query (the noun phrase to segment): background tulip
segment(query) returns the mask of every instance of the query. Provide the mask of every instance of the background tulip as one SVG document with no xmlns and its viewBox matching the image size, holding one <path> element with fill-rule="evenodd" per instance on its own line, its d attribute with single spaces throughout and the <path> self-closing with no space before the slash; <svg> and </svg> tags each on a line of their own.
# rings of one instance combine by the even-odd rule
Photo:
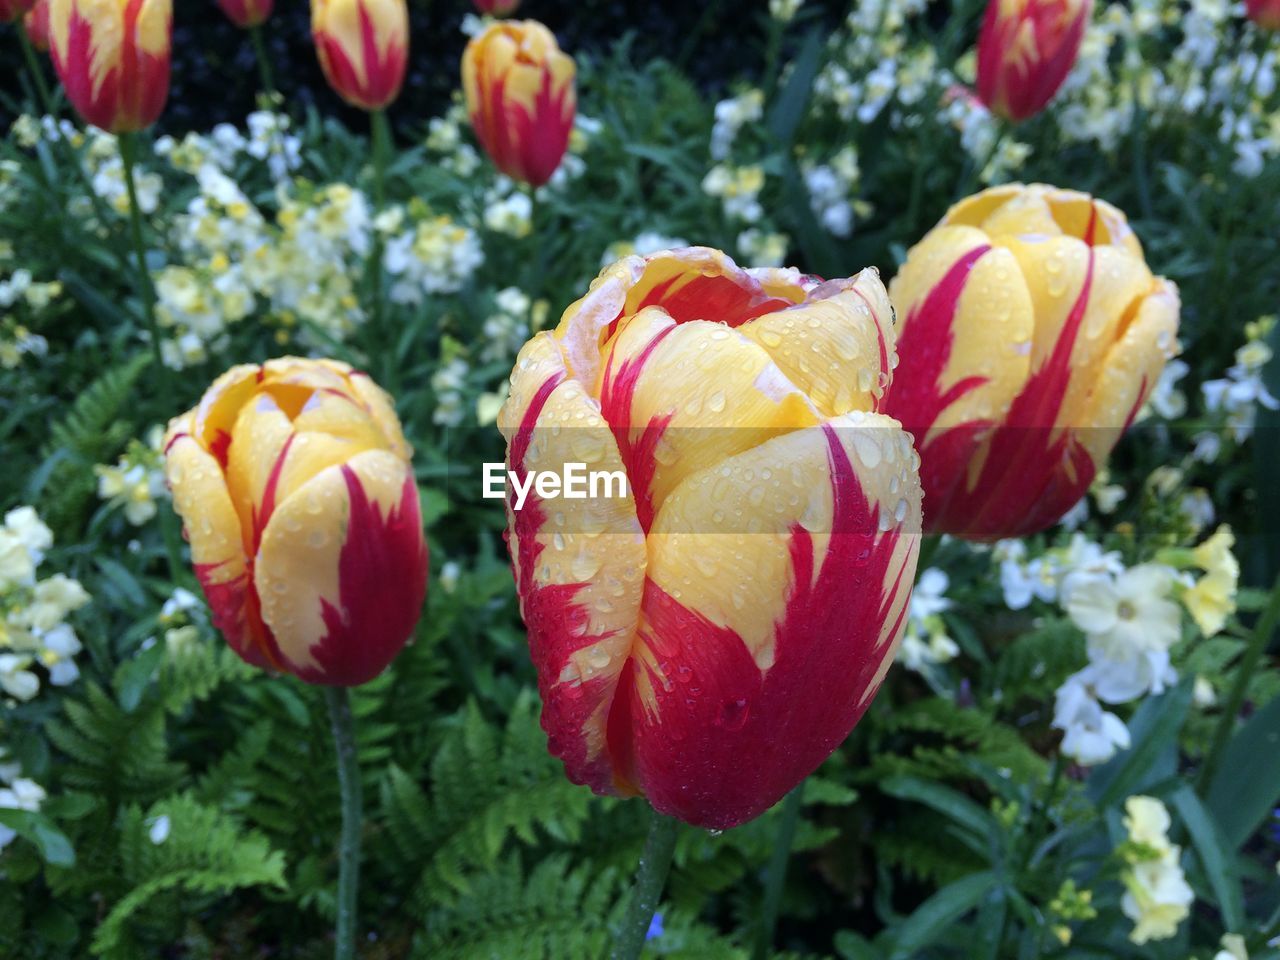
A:
<svg viewBox="0 0 1280 960">
<path fill-rule="evenodd" d="M 381 673 L 410 637 L 424 600 L 427 556 L 408 447 L 388 397 L 366 375 L 334 361 L 286 358 L 262 364 L 237 366 L 215 381 L 194 409 L 170 422 L 165 448 L 167 476 L 191 546 L 193 562 L 218 627 L 236 652 L 253 665 L 289 672 L 309 682 L 354 687 Z"/>
<path fill-rule="evenodd" d="M 228 18 L 238 27 L 245 29 L 261 25 L 271 14 L 273 7 L 273 0 L 217 0 L 219 7 Z"/>
<path fill-rule="evenodd" d="M 171 0 L 49 0 L 49 28 L 53 63 L 71 104 L 86 121 L 114 134 L 142 130 L 155 122 L 165 106 L 169 84 L 172 10 Z"/>
<path fill-rule="evenodd" d="M 1040 112 L 1055 95 L 1075 63 L 1092 8 L 1092 0 L 988 0 L 978 46 L 977 67 L 977 88 L 979 97 L 992 112 L 1016 122 L 1030 118 Z"/>
<path fill-rule="evenodd" d="M 536 187 L 546 183 L 559 165 L 568 146 L 576 109 L 575 62 L 560 50 L 552 33 L 543 25 L 534 21 L 495 22 L 468 43 L 462 60 L 462 77 L 468 112 L 478 140 L 501 173 Z"/>
<path fill-rule="evenodd" d="M 621 260 L 601 273 L 586 296 L 568 309 L 554 332 L 539 333 L 520 353 L 499 423 L 508 443 L 507 467 L 519 478 L 579 461 L 594 469 L 626 472 L 630 483 L 625 498 L 529 499 L 519 511 L 508 497 L 509 543 L 552 753 L 561 758 L 571 779 L 604 794 L 644 794 L 657 810 L 705 827 L 726 828 L 759 815 L 816 768 L 847 735 L 871 701 L 900 641 L 918 551 L 921 495 L 911 441 L 895 421 L 877 413 L 893 367 L 893 335 L 888 297 L 874 271 L 824 283 L 789 270 L 741 270 L 717 250 L 692 248 Z"/>
<path fill-rule="evenodd" d="M 474 0 L 475 5 L 479 12 L 485 15 L 501 17 L 509 16 L 517 10 L 520 5 L 520 0 Z"/>
<path fill-rule="evenodd" d="M 320 64 L 331 87 L 349 104 L 370 111 L 380 110 L 395 100 L 401 88 L 405 73 L 408 49 L 408 18 L 405 0 L 312 0 L 312 31 Z"/>
<path fill-rule="evenodd" d="M 1085 194 L 1043 185 L 995 187 L 960 202 L 913 249 L 889 288 L 900 324 L 900 358 L 886 407 L 917 439 L 926 507 L 925 529 L 979 540 L 1025 535 L 1050 526 L 1080 499 L 1151 391 L 1176 344 L 1180 302 L 1175 285 L 1152 274 L 1122 212 Z"/>
<path fill-rule="evenodd" d="M 38 0 L 24 16 L 24 24 L 28 37 L 35 48 L 42 52 L 47 52 L 50 46 L 49 27 L 49 0 Z"/>
<path fill-rule="evenodd" d="M 0 23 L 8 23 L 13 22 L 28 12 L 34 5 L 33 0 L 0 0 Z"/>
<path fill-rule="evenodd" d="M 1245 8 L 1247 17 L 1262 29 L 1273 31 L 1280 30 L 1280 0 L 1245 0 Z"/>
</svg>

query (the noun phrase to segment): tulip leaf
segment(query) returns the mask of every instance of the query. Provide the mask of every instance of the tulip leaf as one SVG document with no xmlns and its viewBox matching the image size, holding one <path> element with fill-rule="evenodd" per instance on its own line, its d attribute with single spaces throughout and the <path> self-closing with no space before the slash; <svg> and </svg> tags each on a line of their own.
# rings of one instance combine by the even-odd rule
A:
<svg viewBox="0 0 1280 960">
<path fill-rule="evenodd" d="M 1187 828 L 1199 857 L 1207 880 L 1217 902 L 1225 929 L 1229 932 L 1243 932 L 1245 923 L 1240 882 L 1234 867 L 1234 857 L 1219 828 L 1190 786 L 1182 785 L 1171 797 L 1173 804 Z"/>
<path fill-rule="evenodd" d="M 979 905 L 998 884 L 997 875 L 991 871 L 982 871 L 962 878 L 939 890 L 903 921 L 891 955 L 892 960 L 905 960 L 916 957 L 921 949 L 941 937 L 955 935 L 955 921 Z"/>
<path fill-rule="evenodd" d="M 815 79 L 819 70 L 824 53 L 824 38 L 821 29 L 814 28 L 806 37 L 800 52 L 793 62 L 793 68 L 789 78 L 772 105 L 767 118 L 768 129 L 784 148 L 789 148 L 793 142 L 800 123 L 805 115 Z"/>
<path fill-rule="evenodd" d="M 1280 696 L 1255 712 L 1227 744 L 1207 796 L 1207 808 L 1216 822 L 1229 849 L 1237 850 L 1267 816 L 1280 798 L 1280 763 L 1260 762 L 1260 758 L 1274 757 L 1280 742 Z"/>
<path fill-rule="evenodd" d="M 1177 686 L 1160 695 L 1147 698 L 1134 714 L 1129 724 L 1129 729 L 1132 746 L 1092 771 L 1086 785 L 1086 792 L 1100 808 L 1108 807 L 1175 772 L 1178 752 L 1177 739 L 1191 702 L 1193 686 L 1190 677 L 1183 679 Z"/>
</svg>

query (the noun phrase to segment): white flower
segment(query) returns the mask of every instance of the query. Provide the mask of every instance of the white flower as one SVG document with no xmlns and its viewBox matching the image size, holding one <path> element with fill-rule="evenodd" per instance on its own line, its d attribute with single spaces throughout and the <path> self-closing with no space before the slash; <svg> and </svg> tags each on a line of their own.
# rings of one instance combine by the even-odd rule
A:
<svg viewBox="0 0 1280 960">
<path fill-rule="evenodd" d="M 171 826 L 170 816 L 166 815 L 161 815 L 154 818 L 150 823 L 148 831 L 148 836 L 151 842 L 156 845 L 164 844 L 170 834 Z"/>
<path fill-rule="evenodd" d="M 16 535 L 29 552 L 33 563 L 38 565 L 43 558 L 44 552 L 54 543 L 51 531 L 39 518 L 34 508 L 26 505 L 9 510 L 5 516 L 5 527 Z"/>
<path fill-rule="evenodd" d="M 1214 955 L 1213 960 L 1249 960 L 1249 956 L 1243 936 L 1238 934 L 1224 934 L 1220 942 L 1222 949 Z"/>
<path fill-rule="evenodd" d="M 455 561 L 448 561 L 442 566 L 439 579 L 441 588 L 447 594 L 451 594 L 455 592 L 461 572 L 459 564 Z"/>
<path fill-rule="evenodd" d="M 0 809 L 12 809 L 30 811 L 38 811 L 46 796 L 45 790 L 32 780 L 27 778 L 11 779 L 9 787 L 0 789 Z M 6 826 L 0 824 L 0 850 L 5 847 L 15 838 L 16 833 Z"/>
<path fill-rule="evenodd" d="M 742 127 L 760 120 L 763 115 L 764 96 L 762 90 L 752 89 L 738 96 L 718 102 L 714 109 L 715 122 L 712 130 L 711 155 L 714 160 L 721 160 L 728 156 L 734 140 Z"/>
<path fill-rule="evenodd" d="M 0 655 L 0 687 L 9 695 L 18 700 L 25 701 L 31 700 L 39 691 L 39 678 L 28 669 L 32 661 L 29 656 L 5 653 Z"/>
<path fill-rule="evenodd" d="M 1068 678 L 1056 693 L 1053 727 L 1064 732 L 1061 750 L 1064 755 L 1085 766 L 1100 764 L 1111 758 L 1118 749 L 1129 749 L 1130 736 L 1126 725 L 1115 714 L 1103 710 L 1096 697 L 1080 673 Z"/>
<path fill-rule="evenodd" d="M 484 212 L 483 219 L 485 226 L 493 232 L 520 238 L 528 235 L 532 228 L 532 200 L 528 194 L 520 191 L 515 191 L 505 197 L 491 199 Z"/>
</svg>

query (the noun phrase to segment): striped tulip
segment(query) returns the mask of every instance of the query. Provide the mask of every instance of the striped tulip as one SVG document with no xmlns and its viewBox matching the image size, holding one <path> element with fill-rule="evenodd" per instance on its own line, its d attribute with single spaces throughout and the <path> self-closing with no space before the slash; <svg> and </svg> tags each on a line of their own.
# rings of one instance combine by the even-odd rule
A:
<svg viewBox="0 0 1280 960">
<path fill-rule="evenodd" d="M 370 111 L 383 109 L 396 99 L 400 91 L 406 68 L 408 48 L 408 14 L 405 0 L 312 0 L 312 32 L 322 70 L 330 86 L 349 104 Z"/>
<path fill-rule="evenodd" d="M 24 27 L 33 46 L 41 52 L 48 52 L 50 47 L 49 26 L 49 0 L 38 0 L 24 16 Z"/>
<path fill-rule="evenodd" d="M 1028 119 L 1043 110 L 1060 88 L 1075 62 L 1091 14 L 1092 0 L 988 0 L 978 46 L 977 65 L 977 89 L 979 97 L 992 112 L 1016 122 Z"/>
<path fill-rule="evenodd" d="M 212 610 L 214 622 L 237 653 L 252 665 L 290 673 L 309 683 L 352 687 L 372 679 L 390 663 L 412 634 L 426 593 L 427 558 L 409 449 L 388 396 L 365 374 L 335 361 L 283 358 L 260 365 L 237 365 L 215 381 L 195 408 L 170 422 L 165 447 L 167 477 L 191 547 L 194 568 Z"/>
<path fill-rule="evenodd" d="M 273 5 L 273 0 L 217 0 L 218 5 L 224 14 L 236 26 L 243 29 L 249 29 L 260 25 L 266 21 L 272 13 Z"/>
<path fill-rule="evenodd" d="M 155 122 L 165 106 L 169 84 L 172 13 L 171 0 L 49 0 L 49 27 L 52 61 L 70 102 L 84 120 L 108 132 L 121 133 L 142 130 Z"/>
<path fill-rule="evenodd" d="M 474 0 L 474 4 L 481 14 L 489 16 L 503 17 L 508 16 L 515 12 L 520 5 L 521 0 Z"/>
<path fill-rule="evenodd" d="M 1245 9 L 1247 17 L 1259 28 L 1270 31 L 1280 31 L 1280 0 L 1245 0 Z"/>
<path fill-rule="evenodd" d="M 35 6 L 33 0 L 0 0 L 0 23 L 8 23 L 15 22 Z"/>
<path fill-rule="evenodd" d="M 900 358 L 886 410 L 913 433 L 921 456 L 927 532 L 943 532 L 979 541 L 1026 535 L 1050 526 L 1080 499 L 1149 394 L 1176 345 L 1180 303 L 1175 285 L 1151 272 L 1122 212 L 1090 195 L 1042 185 L 995 187 L 958 203 L 913 249 L 889 288 L 900 324 Z"/>
<path fill-rule="evenodd" d="M 707 828 L 728 828 L 761 814 L 813 771 L 845 738 L 871 702 L 900 642 L 918 552 L 921 497 L 912 443 L 899 424 L 878 412 L 894 364 L 890 302 L 874 270 L 828 283 L 785 269 L 741 270 L 719 251 L 690 248 L 622 259 L 606 269 L 552 331 L 539 333 L 521 350 L 498 423 L 507 441 L 508 543 L 543 706 L 542 724 L 569 777 L 601 794 L 644 795 L 657 810 Z M 585 464 L 594 480 L 604 473 L 625 473 L 627 489 L 583 499 L 556 498 L 544 476 L 574 469 Z"/>
<path fill-rule="evenodd" d="M 496 167 L 509 177 L 537 187 L 547 182 L 560 164 L 568 145 L 576 109 L 575 62 L 560 50 L 552 33 L 543 25 L 534 21 L 494 22 L 467 44 L 462 61 L 462 77 L 467 107 L 476 136 Z"/>
</svg>

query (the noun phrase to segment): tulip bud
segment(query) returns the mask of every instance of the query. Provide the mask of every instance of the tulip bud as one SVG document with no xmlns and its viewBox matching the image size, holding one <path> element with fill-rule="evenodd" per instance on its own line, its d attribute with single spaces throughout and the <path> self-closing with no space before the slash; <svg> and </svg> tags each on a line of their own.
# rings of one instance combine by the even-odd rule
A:
<svg viewBox="0 0 1280 960">
<path fill-rule="evenodd" d="M 979 97 L 992 112 L 1016 122 L 1028 119 L 1043 110 L 1063 83 L 1075 62 L 1091 14 L 1092 0 L 989 0 L 978 44 L 977 67 L 977 88 Z"/>
<path fill-rule="evenodd" d="M 474 0 L 474 4 L 480 13 L 487 16 L 504 17 L 508 16 L 515 12 L 520 5 L 521 0 Z"/>
<path fill-rule="evenodd" d="M 543 705 L 542 726 L 571 779 L 601 794 L 644 795 L 657 810 L 707 828 L 729 828 L 765 811 L 824 761 L 848 734 L 875 695 L 902 635 L 920 539 L 920 491 L 912 442 L 897 422 L 877 413 L 893 370 L 893 327 L 887 295 L 874 270 L 825 283 L 786 269 L 742 270 L 717 250 L 690 248 L 622 259 L 605 270 L 553 331 L 539 333 L 522 348 L 498 423 L 507 441 L 508 543 Z M 574 463 L 591 471 L 587 498 L 556 497 L 547 473 L 571 478 Z"/>
<path fill-rule="evenodd" d="M 328 83 L 347 103 L 368 111 L 382 110 L 398 97 L 405 74 L 408 48 L 408 16 L 405 0 L 312 0 L 312 30 L 318 57 Z"/>
<path fill-rule="evenodd" d="M 13 23 L 33 8 L 33 0 L 0 0 L 0 23 Z"/>
<path fill-rule="evenodd" d="M 547 182 L 558 167 L 568 146 L 576 108 L 574 60 L 560 51 L 552 32 L 536 21 L 494 22 L 467 44 L 462 61 L 462 76 L 468 112 L 478 140 L 502 174 L 537 187 Z"/>
<path fill-rule="evenodd" d="M 171 0 L 49 0 L 49 28 L 52 60 L 70 103 L 87 122 L 114 134 L 142 130 L 154 123 L 164 108 L 169 88 L 172 11 Z"/>
<path fill-rule="evenodd" d="M 372 679 L 390 663 L 412 634 L 425 596 L 427 560 L 410 452 L 389 398 L 367 375 L 335 361 L 282 358 L 260 365 L 237 365 L 215 381 L 195 408 L 170 422 L 165 442 L 166 472 L 191 550 L 195 571 L 211 607 L 214 623 L 237 653 L 250 664 L 292 674 L 309 683 L 352 687 Z"/>
<path fill-rule="evenodd" d="M 926 508 L 925 530 L 979 540 L 1028 535 L 1051 525 L 1078 502 L 1155 385 L 1166 361 L 1176 351 L 1180 301 L 1174 283 L 1152 275 L 1122 212 L 1086 194 L 1047 186 L 1014 184 L 992 188 L 956 204 L 910 253 L 890 287 L 899 322 L 900 359 L 886 409 L 914 435 L 919 452 Z"/>
<path fill-rule="evenodd" d="M 48 52 L 50 46 L 49 25 L 49 0 L 38 0 L 24 16 L 24 27 L 30 41 L 34 48 L 41 52 Z"/>
<path fill-rule="evenodd" d="M 1245 0 L 1245 9 L 1247 17 L 1259 28 L 1270 31 L 1280 31 L 1280 0 Z"/>
<path fill-rule="evenodd" d="M 242 29 L 249 29 L 260 25 L 267 20 L 273 10 L 273 0 L 217 0 L 218 6 L 233 24 Z"/>
</svg>

